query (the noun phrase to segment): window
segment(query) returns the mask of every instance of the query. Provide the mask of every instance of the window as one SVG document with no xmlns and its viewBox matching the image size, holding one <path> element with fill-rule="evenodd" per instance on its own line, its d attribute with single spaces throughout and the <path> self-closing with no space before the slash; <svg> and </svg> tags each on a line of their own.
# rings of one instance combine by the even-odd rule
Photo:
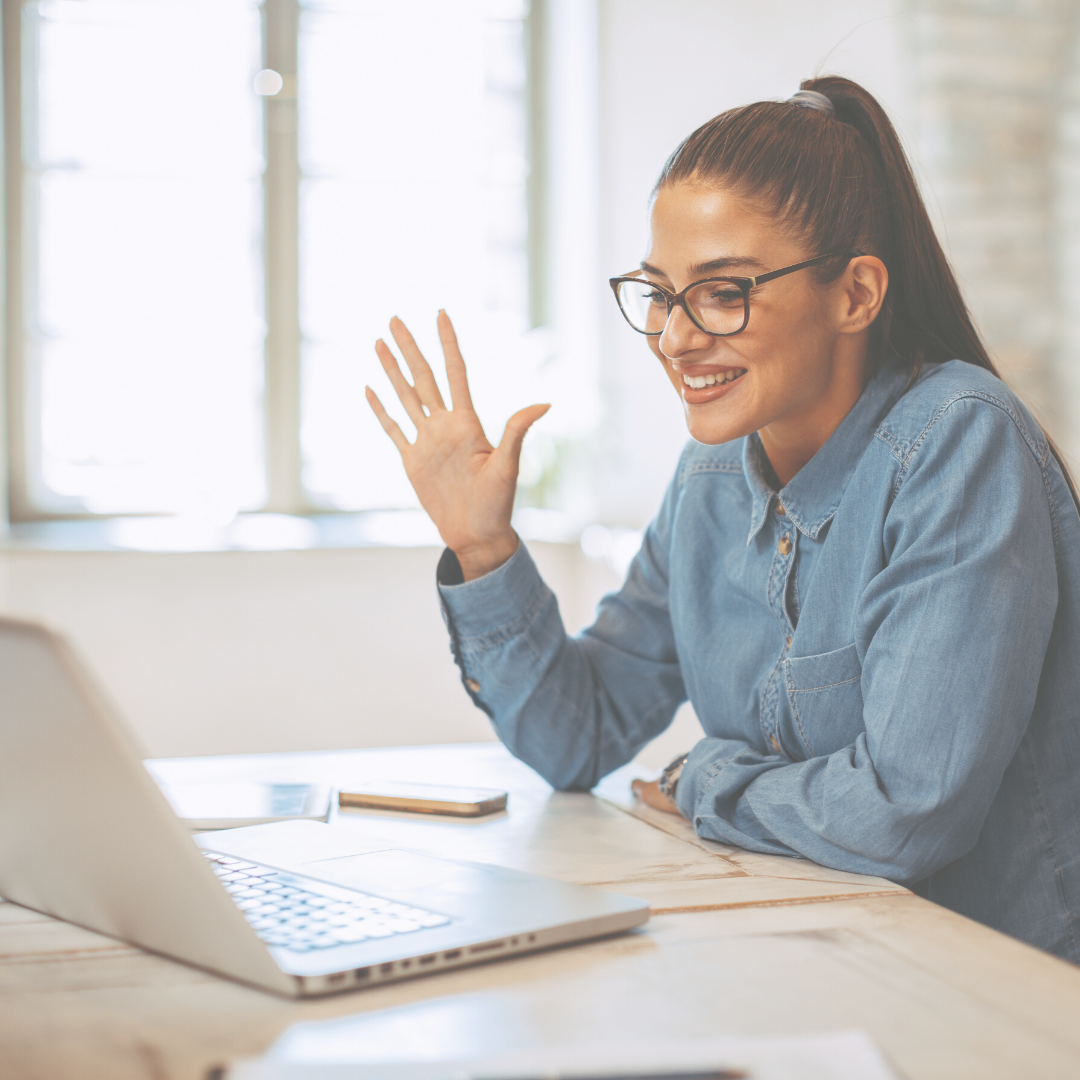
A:
<svg viewBox="0 0 1080 1080">
<path fill-rule="evenodd" d="M 394 313 L 405 318 L 435 361 L 434 314 L 444 306 L 455 320 L 475 377 L 477 408 L 493 428 L 520 404 L 521 387 L 546 360 L 544 337 L 530 329 L 527 6 L 522 0 L 148 0 L 4 0 L 8 226 L 8 336 L 12 513 L 19 519 L 172 511 L 226 520 L 240 510 L 361 510 L 415 505 L 394 450 L 367 411 L 361 389 L 378 374 L 371 345 Z"/>
</svg>

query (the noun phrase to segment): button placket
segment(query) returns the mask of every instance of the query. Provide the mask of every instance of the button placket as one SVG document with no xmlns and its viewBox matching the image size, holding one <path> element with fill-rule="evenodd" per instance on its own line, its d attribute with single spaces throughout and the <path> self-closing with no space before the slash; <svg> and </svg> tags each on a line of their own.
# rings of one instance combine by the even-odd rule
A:
<svg viewBox="0 0 1080 1080">
<path fill-rule="evenodd" d="M 778 500 L 774 505 L 775 545 L 769 579 L 767 600 L 770 608 L 776 616 L 782 628 L 782 648 L 777 659 L 777 665 L 770 677 L 763 692 L 759 722 L 768 744 L 775 753 L 785 756 L 785 752 L 780 742 L 779 719 L 779 700 L 776 683 L 776 678 L 782 666 L 791 643 L 794 628 L 786 602 L 788 581 L 794 570 L 795 555 L 794 524 L 789 522 L 787 511 Z"/>
<path fill-rule="evenodd" d="M 787 511 L 781 500 L 777 499 L 775 507 L 780 534 L 777 541 L 777 550 L 779 557 L 782 582 L 782 591 L 779 597 L 779 612 L 787 632 L 785 648 L 789 648 L 794 627 L 786 602 L 789 580 L 794 570 L 794 525 L 787 518 Z"/>
<path fill-rule="evenodd" d="M 786 510 L 778 502 L 777 511 L 782 530 L 777 542 L 777 555 L 776 560 L 783 568 L 781 588 L 777 597 L 779 611 L 785 630 L 781 665 L 791 650 L 794 631 L 794 620 L 788 606 L 788 592 L 796 572 L 797 544 L 798 534 L 793 523 L 788 522 Z M 780 712 L 779 706 L 774 715 L 774 728 L 769 740 L 774 751 L 784 757 L 788 756 L 779 740 L 780 732 L 779 724 Z"/>
<path fill-rule="evenodd" d="M 776 544 L 769 579 L 767 600 L 770 607 L 780 622 L 785 639 L 793 635 L 795 628 L 787 608 L 786 599 L 788 581 L 794 570 L 796 545 L 793 539 L 795 531 L 793 524 L 788 523 L 785 516 L 776 518 L 777 532 Z"/>
</svg>

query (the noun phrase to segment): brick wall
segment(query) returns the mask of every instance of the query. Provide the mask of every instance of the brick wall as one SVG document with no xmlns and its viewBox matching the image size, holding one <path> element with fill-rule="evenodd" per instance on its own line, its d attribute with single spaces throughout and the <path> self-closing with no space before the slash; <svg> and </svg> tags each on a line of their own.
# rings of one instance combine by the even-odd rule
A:
<svg viewBox="0 0 1080 1080">
<path fill-rule="evenodd" d="M 1057 277 L 1056 297 L 1060 313 L 1054 361 L 1061 416 L 1060 436 L 1061 447 L 1068 457 L 1075 476 L 1080 475 L 1080 25 L 1080 13 L 1074 11 L 1073 24 L 1064 30 L 1068 34 L 1067 65 L 1061 85 L 1057 121 L 1057 157 L 1054 170 L 1055 194 L 1056 241 L 1054 254 Z"/>
<path fill-rule="evenodd" d="M 912 5 L 912 83 L 916 100 L 917 151 L 946 246 L 978 326 L 1005 378 L 1019 391 L 1074 460 L 1080 459 L 1080 50 L 1080 4 L 1073 0 L 918 0 Z"/>
</svg>

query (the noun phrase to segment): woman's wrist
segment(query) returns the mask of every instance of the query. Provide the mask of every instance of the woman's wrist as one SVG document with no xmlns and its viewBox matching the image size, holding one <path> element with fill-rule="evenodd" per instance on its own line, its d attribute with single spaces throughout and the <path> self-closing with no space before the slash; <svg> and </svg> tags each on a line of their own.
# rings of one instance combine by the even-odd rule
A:
<svg viewBox="0 0 1080 1080">
<path fill-rule="evenodd" d="M 452 548 L 459 562 L 465 583 L 480 578 L 504 565 L 517 552 L 521 540 L 512 529 L 507 533 L 492 542 L 470 547 Z"/>
</svg>

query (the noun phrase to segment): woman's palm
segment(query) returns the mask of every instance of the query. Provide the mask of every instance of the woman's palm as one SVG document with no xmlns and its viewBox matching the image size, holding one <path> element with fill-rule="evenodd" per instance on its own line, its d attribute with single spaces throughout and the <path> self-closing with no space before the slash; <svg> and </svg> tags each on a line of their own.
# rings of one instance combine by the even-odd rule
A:
<svg viewBox="0 0 1080 1080">
<path fill-rule="evenodd" d="M 451 322 L 444 312 L 439 313 L 438 325 L 452 403 L 447 410 L 431 370 L 405 325 L 395 318 L 390 329 L 412 374 L 413 384 L 407 381 L 390 349 L 380 339 L 375 351 L 401 402 L 417 430 L 416 442 L 410 443 L 398 425 L 387 414 L 376 394 L 368 387 L 367 398 L 380 423 L 399 450 L 408 477 L 422 505 L 436 525 L 444 542 L 463 562 L 470 560 L 484 573 L 513 552 L 517 542 L 510 525 L 522 440 L 530 425 L 547 411 L 548 405 L 533 405 L 511 416 L 499 446 L 490 444 L 473 408 L 465 368 Z"/>
</svg>

